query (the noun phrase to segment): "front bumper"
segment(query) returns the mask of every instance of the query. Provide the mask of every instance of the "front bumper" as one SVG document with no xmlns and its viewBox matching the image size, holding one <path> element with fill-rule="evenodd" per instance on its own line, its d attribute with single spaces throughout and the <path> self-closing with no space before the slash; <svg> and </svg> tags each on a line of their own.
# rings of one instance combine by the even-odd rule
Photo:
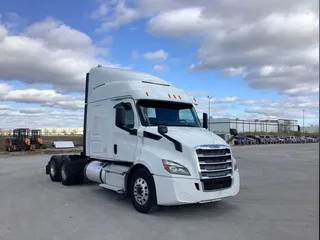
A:
<svg viewBox="0 0 320 240">
<path fill-rule="evenodd" d="M 204 191 L 200 180 L 182 178 L 166 177 L 155 175 L 153 176 L 155 182 L 157 194 L 157 200 L 159 205 L 169 206 L 170 205 L 179 205 L 197 203 L 201 203 L 217 201 L 227 197 L 235 196 L 239 192 L 240 184 L 239 171 L 233 173 L 232 180 L 232 184 L 230 188 L 208 191 Z M 197 183 L 199 187 L 199 191 L 196 186 L 195 183 Z"/>
</svg>

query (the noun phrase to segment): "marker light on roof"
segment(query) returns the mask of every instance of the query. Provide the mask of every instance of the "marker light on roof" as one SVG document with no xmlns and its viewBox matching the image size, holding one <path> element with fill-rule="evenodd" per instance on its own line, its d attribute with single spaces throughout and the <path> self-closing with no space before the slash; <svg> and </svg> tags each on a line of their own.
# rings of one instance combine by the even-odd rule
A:
<svg viewBox="0 0 320 240">
<path fill-rule="evenodd" d="M 171 98 L 171 96 L 172 95 L 168 94 L 168 97 Z"/>
<path fill-rule="evenodd" d="M 149 96 L 148 92 L 146 92 L 146 96 Z"/>
</svg>

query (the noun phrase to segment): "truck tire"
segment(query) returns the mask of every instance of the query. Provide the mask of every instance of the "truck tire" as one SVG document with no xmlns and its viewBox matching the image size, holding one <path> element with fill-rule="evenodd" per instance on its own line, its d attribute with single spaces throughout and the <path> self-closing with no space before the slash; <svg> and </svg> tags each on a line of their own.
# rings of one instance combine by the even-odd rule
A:
<svg viewBox="0 0 320 240">
<path fill-rule="evenodd" d="M 80 185 L 84 183 L 85 177 L 84 175 L 77 175 L 75 179 L 75 184 L 76 184 Z"/>
<path fill-rule="evenodd" d="M 58 158 L 58 156 L 53 156 L 50 161 L 49 166 L 49 173 L 51 180 L 51 181 L 56 182 L 60 181 L 60 171 L 58 163 L 58 161 L 56 161 L 56 158 Z"/>
<path fill-rule="evenodd" d="M 134 172 L 130 180 L 130 192 L 132 203 L 134 207 L 138 212 L 143 213 L 148 213 L 155 212 L 159 207 L 157 203 L 156 191 L 154 181 L 152 175 L 145 169 L 141 168 Z"/>
<path fill-rule="evenodd" d="M 70 169 L 69 160 L 68 158 L 64 158 L 61 165 L 60 169 L 60 173 L 61 183 L 66 186 L 70 186 L 71 185 L 76 184 L 76 180 L 75 175 L 71 173 Z"/>
</svg>

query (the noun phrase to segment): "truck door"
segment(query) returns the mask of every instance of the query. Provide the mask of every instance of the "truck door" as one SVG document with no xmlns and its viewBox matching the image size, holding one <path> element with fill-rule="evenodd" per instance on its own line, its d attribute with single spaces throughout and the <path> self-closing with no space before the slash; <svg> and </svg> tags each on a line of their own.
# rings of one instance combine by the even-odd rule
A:
<svg viewBox="0 0 320 240">
<path fill-rule="evenodd" d="M 113 143 L 113 156 L 114 160 L 119 161 L 134 162 L 140 152 L 137 150 L 138 136 L 137 138 L 138 119 L 138 115 L 136 111 L 135 105 L 133 100 L 128 98 L 123 100 L 115 101 L 113 109 L 115 112 L 114 127 L 113 136 L 111 140 Z M 118 122 L 116 121 L 119 117 Z"/>
</svg>

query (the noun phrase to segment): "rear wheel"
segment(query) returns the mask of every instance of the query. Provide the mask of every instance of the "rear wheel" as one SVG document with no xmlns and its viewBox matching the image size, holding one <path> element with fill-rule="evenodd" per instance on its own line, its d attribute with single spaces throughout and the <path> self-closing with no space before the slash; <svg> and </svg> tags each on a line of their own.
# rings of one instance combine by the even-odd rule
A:
<svg viewBox="0 0 320 240">
<path fill-rule="evenodd" d="M 75 178 L 75 184 L 79 184 L 79 185 L 83 184 L 85 179 L 84 175 L 77 175 Z"/>
<path fill-rule="evenodd" d="M 61 180 L 62 184 L 67 186 L 71 185 L 75 183 L 75 178 L 73 174 L 71 174 L 70 170 L 68 165 L 69 165 L 67 160 L 64 160 L 62 163 L 60 170 L 60 172 Z"/>
<path fill-rule="evenodd" d="M 145 213 L 150 213 L 155 211 L 159 208 L 157 204 L 155 184 L 152 176 L 147 170 L 143 169 L 139 169 L 134 173 L 133 174 L 130 183 L 130 193 L 132 201 L 132 203 L 134 207 L 138 212 Z"/>
<path fill-rule="evenodd" d="M 60 174 L 58 166 L 56 161 L 52 159 L 50 162 L 49 167 L 49 173 L 50 177 L 53 182 L 57 182 L 60 181 Z"/>
</svg>

